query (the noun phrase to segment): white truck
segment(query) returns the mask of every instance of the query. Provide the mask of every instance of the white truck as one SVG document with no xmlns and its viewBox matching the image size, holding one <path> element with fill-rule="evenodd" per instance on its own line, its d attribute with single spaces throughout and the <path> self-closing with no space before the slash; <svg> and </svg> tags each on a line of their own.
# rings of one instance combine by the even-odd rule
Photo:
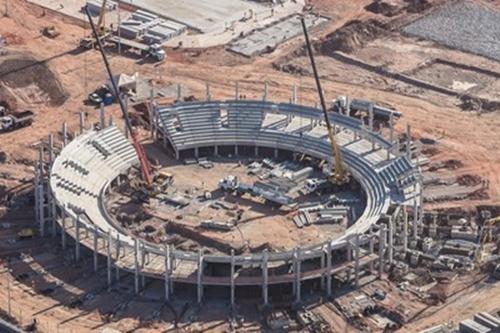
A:
<svg viewBox="0 0 500 333">
<path fill-rule="evenodd" d="M 166 57 L 166 53 L 164 49 L 162 49 L 160 45 L 155 43 L 155 44 L 148 45 L 146 44 L 112 35 L 105 39 L 106 42 L 115 44 L 116 46 L 120 44 L 123 49 L 132 49 L 139 50 L 142 56 L 148 56 L 153 58 L 158 61 L 163 61 Z"/>
<path fill-rule="evenodd" d="M 0 117 L 0 132 L 5 132 L 13 130 L 24 127 L 30 126 L 32 123 L 34 115 L 33 112 L 28 110 L 29 111 L 25 111 L 17 113 L 8 114 Z"/>
</svg>

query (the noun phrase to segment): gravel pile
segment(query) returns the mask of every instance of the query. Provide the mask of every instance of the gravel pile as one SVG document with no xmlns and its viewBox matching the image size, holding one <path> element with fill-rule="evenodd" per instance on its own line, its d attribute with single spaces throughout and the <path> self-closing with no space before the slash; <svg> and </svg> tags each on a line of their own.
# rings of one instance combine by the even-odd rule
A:
<svg viewBox="0 0 500 333">
<path fill-rule="evenodd" d="M 500 13 L 489 9 L 483 6 L 477 5 L 467 1 L 451 4 L 443 7 L 420 19 L 404 27 L 403 31 L 408 34 L 432 40 L 438 43 L 443 44 L 449 47 L 484 56 L 495 60 L 500 61 Z"/>
</svg>

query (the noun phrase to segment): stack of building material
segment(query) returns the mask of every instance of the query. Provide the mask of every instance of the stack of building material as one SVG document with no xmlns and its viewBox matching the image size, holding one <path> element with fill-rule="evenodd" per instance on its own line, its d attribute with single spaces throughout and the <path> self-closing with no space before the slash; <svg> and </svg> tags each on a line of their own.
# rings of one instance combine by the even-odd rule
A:
<svg viewBox="0 0 500 333">
<path fill-rule="evenodd" d="M 298 228 L 302 228 L 304 226 L 312 225 L 313 221 L 308 211 L 299 211 L 299 212 L 295 217 L 294 215 L 293 221 Z"/>
<path fill-rule="evenodd" d="M 120 33 L 122 37 L 133 39 L 143 37 L 145 42 L 148 44 L 152 44 L 156 43 L 161 44 L 167 40 L 183 33 L 188 28 L 184 25 L 170 20 L 160 18 L 160 17 L 152 13 L 142 10 L 136 10 L 129 19 L 123 22 L 120 27 Z"/>
<path fill-rule="evenodd" d="M 234 228 L 234 224 L 229 222 L 216 221 L 212 220 L 208 220 L 201 222 L 200 226 L 207 229 L 211 229 L 223 231 L 230 231 Z"/>
<path fill-rule="evenodd" d="M 318 218 L 315 222 L 315 223 L 320 224 L 330 223 L 334 223 L 342 221 L 347 215 L 349 211 L 349 207 L 339 206 L 331 208 L 325 208 L 318 211 Z"/>
<path fill-rule="evenodd" d="M 460 322 L 459 327 L 460 333 L 484 333 L 491 332 L 491 330 L 487 327 L 482 325 L 471 319 L 467 319 Z"/>
<path fill-rule="evenodd" d="M 90 11 L 91 15 L 97 16 L 100 15 L 101 10 L 103 2 L 102 0 L 87 0 L 86 4 Z M 115 10 L 117 7 L 117 3 L 114 1 L 107 1 L 105 9 L 107 13 L 108 12 Z"/>
</svg>

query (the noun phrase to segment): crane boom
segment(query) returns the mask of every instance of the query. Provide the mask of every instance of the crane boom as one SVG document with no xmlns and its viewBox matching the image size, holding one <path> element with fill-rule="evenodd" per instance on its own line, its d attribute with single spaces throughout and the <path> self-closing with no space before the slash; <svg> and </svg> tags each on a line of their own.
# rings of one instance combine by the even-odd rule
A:
<svg viewBox="0 0 500 333">
<path fill-rule="evenodd" d="M 143 179 L 148 185 L 151 185 L 152 181 L 150 170 L 150 165 L 146 155 L 143 147 L 138 140 L 137 134 L 133 129 L 126 109 L 123 101 L 120 96 L 119 91 L 106 56 L 100 39 L 98 33 L 91 16 L 87 4 L 85 7 L 85 11 L 88 17 L 90 25 L 98 46 L 98 48 L 101 54 L 109 77 L 112 85 L 113 91 L 118 101 L 125 121 L 126 127 L 130 134 L 131 134 L 133 145 L 137 153 L 140 162 Z"/>
<path fill-rule="evenodd" d="M 344 168 L 341 151 L 335 139 L 335 133 L 328 116 L 327 109 L 320 81 L 311 47 L 304 17 L 301 17 L 301 22 L 304 34 L 310 60 L 319 96 L 322 109 L 327 127 L 328 135 L 332 150 L 332 155 L 335 159 L 335 164 L 332 168 L 331 172 L 330 181 L 335 184 L 342 185 L 349 182 L 349 176 Z"/>
<path fill-rule="evenodd" d="M 105 19 L 106 9 L 107 0 L 102 0 L 102 4 L 100 10 L 100 12 L 97 25 L 97 32 L 100 34 L 104 33 L 105 27 L 104 28 L 105 23 Z"/>
</svg>

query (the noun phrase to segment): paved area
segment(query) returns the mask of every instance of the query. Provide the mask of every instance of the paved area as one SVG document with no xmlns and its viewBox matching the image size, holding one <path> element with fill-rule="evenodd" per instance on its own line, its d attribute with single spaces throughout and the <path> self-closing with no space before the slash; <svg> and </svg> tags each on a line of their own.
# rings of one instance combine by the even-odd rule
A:
<svg viewBox="0 0 500 333">
<path fill-rule="evenodd" d="M 466 1 L 452 4 L 435 11 L 429 15 L 418 20 L 404 28 L 404 32 L 413 35 L 432 40 L 441 44 L 464 51 L 480 55 L 496 60 L 500 60 L 500 13 L 485 6 L 479 5 Z"/>
<path fill-rule="evenodd" d="M 84 21 L 88 21 L 86 15 L 82 10 L 82 7 L 85 6 L 86 2 L 85 0 L 27 0 L 30 2 L 37 5 L 73 18 Z M 111 23 L 112 24 L 116 25 L 118 21 L 118 14 L 122 21 L 130 17 L 131 13 L 123 10 L 117 10 L 107 13 L 105 23 L 108 27 Z M 97 22 L 97 17 L 94 17 L 95 22 Z"/>
<path fill-rule="evenodd" d="M 246 36 L 232 43 L 228 49 L 234 52 L 249 57 L 256 54 L 260 54 L 272 50 L 281 43 L 302 33 L 302 27 L 298 14 L 277 23 L 253 32 Z M 312 15 L 306 15 L 306 25 L 309 27 L 316 26 L 329 20 L 325 18 Z"/>
<path fill-rule="evenodd" d="M 175 0 L 122 0 L 123 3 L 128 3 L 136 7 L 153 12 L 158 15 L 178 21 L 187 25 L 201 32 L 207 32 L 217 29 L 227 23 L 241 19 L 246 15 L 248 18 L 250 9 L 255 13 L 264 11 L 266 7 L 255 2 L 238 0 L 185 0 L 181 1 Z"/>
</svg>

